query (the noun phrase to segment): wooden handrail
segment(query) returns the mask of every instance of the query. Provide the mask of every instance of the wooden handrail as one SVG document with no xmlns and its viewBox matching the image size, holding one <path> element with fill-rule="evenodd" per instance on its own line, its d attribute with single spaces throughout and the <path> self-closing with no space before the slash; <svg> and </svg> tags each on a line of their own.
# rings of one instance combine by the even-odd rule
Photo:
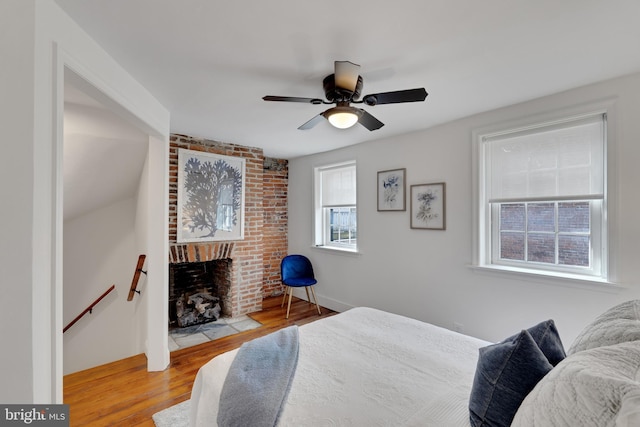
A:
<svg viewBox="0 0 640 427">
<path fill-rule="evenodd" d="M 139 256 L 136 268 L 131 285 L 128 296 L 127 301 L 131 301 L 134 297 L 135 293 L 140 294 L 140 291 L 136 290 L 138 282 L 140 277 L 140 273 L 146 273 L 142 268 L 146 259 L 146 255 L 142 254 Z"/>
<path fill-rule="evenodd" d="M 98 304 L 105 296 L 115 289 L 115 285 L 113 285 L 105 292 L 90 305 L 63 329 L 63 333 L 65 332 L 87 313 L 91 313 L 94 306 Z"/>
</svg>

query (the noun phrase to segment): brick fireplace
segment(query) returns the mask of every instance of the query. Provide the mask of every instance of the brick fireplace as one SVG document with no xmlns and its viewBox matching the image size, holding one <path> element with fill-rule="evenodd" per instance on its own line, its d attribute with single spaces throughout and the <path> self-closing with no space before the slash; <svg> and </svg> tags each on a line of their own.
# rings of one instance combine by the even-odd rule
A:
<svg viewBox="0 0 640 427">
<path fill-rule="evenodd" d="M 172 135 L 170 141 L 169 228 L 170 264 L 192 263 L 225 260 L 229 270 L 226 274 L 230 277 L 230 283 L 224 295 L 220 295 L 223 316 L 233 317 L 261 310 L 263 297 L 280 294 L 282 290 L 279 275 L 279 262 L 287 253 L 287 194 L 288 164 L 286 160 L 265 158 L 261 149 L 241 146 L 182 135 Z M 246 160 L 245 183 L 244 240 L 218 242 L 176 243 L 177 223 L 178 148 L 242 157 Z"/>
<path fill-rule="evenodd" d="M 222 300 L 229 292 L 231 280 L 230 273 L 230 259 L 220 259 L 220 260 L 180 263 L 170 263 L 169 268 L 169 327 L 183 327 L 215 321 L 222 316 L 230 315 Z"/>
</svg>

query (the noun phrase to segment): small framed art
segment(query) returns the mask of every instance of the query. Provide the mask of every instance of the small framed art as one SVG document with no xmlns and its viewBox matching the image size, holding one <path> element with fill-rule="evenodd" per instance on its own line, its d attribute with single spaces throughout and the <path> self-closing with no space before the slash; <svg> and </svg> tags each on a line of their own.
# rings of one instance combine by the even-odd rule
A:
<svg viewBox="0 0 640 427">
<path fill-rule="evenodd" d="M 411 214 L 410 225 L 411 229 L 422 229 L 445 230 L 446 224 L 446 193 L 445 182 L 437 183 L 412 185 L 410 189 Z"/>
<path fill-rule="evenodd" d="M 391 170 L 379 171 L 377 175 L 377 211 L 406 211 L 406 187 L 405 183 L 406 175 L 406 168 Z"/>
</svg>

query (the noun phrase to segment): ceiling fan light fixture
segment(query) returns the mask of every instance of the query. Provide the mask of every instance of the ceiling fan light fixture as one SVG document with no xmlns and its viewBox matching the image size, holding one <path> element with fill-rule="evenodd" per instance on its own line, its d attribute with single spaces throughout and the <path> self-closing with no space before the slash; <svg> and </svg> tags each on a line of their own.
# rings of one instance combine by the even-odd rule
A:
<svg viewBox="0 0 640 427">
<path fill-rule="evenodd" d="M 355 125 L 359 120 L 359 116 L 356 112 L 357 110 L 353 108 L 349 107 L 344 107 L 338 106 L 331 109 L 327 111 L 326 116 L 328 121 L 335 127 L 339 129 L 346 129 L 351 127 Z"/>
</svg>

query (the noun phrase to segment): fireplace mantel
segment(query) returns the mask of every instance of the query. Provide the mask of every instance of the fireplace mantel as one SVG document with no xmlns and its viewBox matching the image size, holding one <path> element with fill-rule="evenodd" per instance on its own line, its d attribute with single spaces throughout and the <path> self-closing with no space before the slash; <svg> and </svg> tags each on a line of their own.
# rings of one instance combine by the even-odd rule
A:
<svg viewBox="0 0 640 427">
<path fill-rule="evenodd" d="M 174 244 L 170 246 L 170 252 L 169 263 L 176 263 L 201 262 L 223 259 L 233 259 L 232 255 L 234 246 L 234 242 L 214 242 L 209 243 L 201 243 L 195 244 L 191 243 L 187 244 Z"/>
</svg>

